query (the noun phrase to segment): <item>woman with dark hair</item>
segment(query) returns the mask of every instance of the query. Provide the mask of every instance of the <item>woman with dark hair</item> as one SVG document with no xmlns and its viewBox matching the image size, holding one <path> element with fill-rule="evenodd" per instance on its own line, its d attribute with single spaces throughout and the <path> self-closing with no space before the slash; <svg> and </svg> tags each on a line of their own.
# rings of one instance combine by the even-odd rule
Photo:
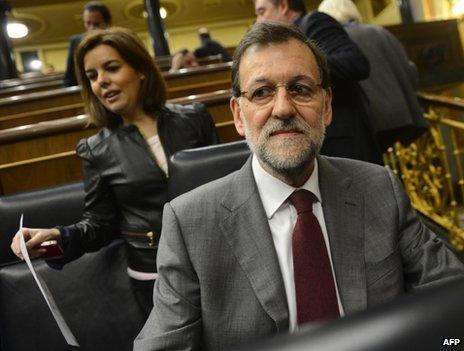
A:
<svg viewBox="0 0 464 351">
<path fill-rule="evenodd" d="M 218 140 L 212 119 L 202 104 L 183 106 L 166 103 L 166 86 L 160 71 L 138 37 L 127 30 L 115 27 L 90 33 L 80 44 L 75 54 L 76 70 L 90 122 L 102 128 L 98 134 L 79 142 L 76 150 L 84 165 L 85 205 L 83 219 L 73 225 L 48 229 L 23 229 L 31 257 L 41 257 L 45 252 L 39 245 L 45 241 L 56 240 L 65 253 L 62 258 L 48 261 L 51 266 L 58 268 L 90 251 L 95 251 L 121 235 L 126 239 L 128 250 L 128 273 L 135 288 L 137 300 L 148 316 L 151 309 L 153 283 L 157 276 L 155 261 L 164 204 L 167 200 L 167 180 L 168 172 L 167 159 L 179 150 L 215 144 Z M 19 235 L 15 235 L 11 246 L 14 253 L 20 258 Z"/>
</svg>

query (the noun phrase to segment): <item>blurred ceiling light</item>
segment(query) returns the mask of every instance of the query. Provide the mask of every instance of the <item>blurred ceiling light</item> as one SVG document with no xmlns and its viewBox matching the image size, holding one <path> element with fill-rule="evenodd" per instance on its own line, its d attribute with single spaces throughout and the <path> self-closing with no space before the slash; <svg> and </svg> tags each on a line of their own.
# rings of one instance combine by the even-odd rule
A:
<svg viewBox="0 0 464 351">
<path fill-rule="evenodd" d="M 22 38 L 26 36 L 27 36 L 28 32 L 29 32 L 27 26 L 21 23 L 8 23 L 7 26 L 7 32 L 9 37 L 12 38 Z"/>
<path fill-rule="evenodd" d="M 167 11 L 164 7 L 160 7 L 159 14 L 160 12 L 160 16 L 163 20 L 164 19 L 167 17 Z M 148 15 L 147 11 L 143 11 L 142 13 L 142 17 L 147 19 Z"/>
<path fill-rule="evenodd" d="M 161 18 L 164 19 L 167 17 L 167 12 L 166 8 L 162 7 L 160 7 L 160 10 L 159 10 Z"/>
<path fill-rule="evenodd" d="M 42 66 L 42 62 L 40 60 L 36 59 L 34 60 L 32 60 L 29 64 L 30 68 L 33 70 L 40 70 Z"/>
<path fill-rule="evenodd" d="M 464 0 L 456 0 L 458 1 L 454 1 L 454 3 L 452 7 L 452 14 L 455 16 L 460 16 L 464 14 Z"/>
</svg>

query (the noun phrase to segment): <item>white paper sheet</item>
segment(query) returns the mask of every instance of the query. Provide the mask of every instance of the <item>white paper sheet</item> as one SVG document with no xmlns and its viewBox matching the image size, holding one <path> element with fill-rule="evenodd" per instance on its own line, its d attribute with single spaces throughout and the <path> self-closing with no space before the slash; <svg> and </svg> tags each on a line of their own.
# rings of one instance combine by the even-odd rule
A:
<svg viewBox="0 0 464 351">
<path fill-rule="evenodd" d="M 53 297 L 47 286 L 43 280 L 35 271 L 32 264 L 27 251 L 24 236 L 22 231 L 23 225 L 23 215 L 21 215 L 19 228 L 20 236 L 20 249 L 24 259 L 26 262 L 40 290 L 41 291 L 54 318 L 57 323 L 60 330 L 66 341 L 70 345 L 79 347 L 78 342 L 69 328 L 60 311 L 57 306 Z"/>
</svg>

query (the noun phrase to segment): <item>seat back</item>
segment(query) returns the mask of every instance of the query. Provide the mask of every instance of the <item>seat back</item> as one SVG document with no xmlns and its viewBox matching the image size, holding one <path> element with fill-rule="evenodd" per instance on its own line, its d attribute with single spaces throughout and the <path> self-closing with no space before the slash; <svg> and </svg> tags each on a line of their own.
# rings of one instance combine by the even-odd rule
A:
<svg viewBox="0 0 464 351">
<path fill-rule="evenodd" d="M 17 231 L 21 214 L 24 214 L 24 226 L 34 228 L 44 228 L 53 227 L 57 225 L 67 225 L 78 221 L 81 217 L 83 212 L 84 198 L 83 182 L 76 182 L 54 187 L 12 195 L 0 197 L 0 265 L 9 262 L 16 261 L 16 256 L 14 256 L 10 249 L 11 240 Z"/>
<path fill-rule="evenodd" d="M 171 158 L 169 167 L 170 173 L 168 182 L 169 194 L 169 201 L 176 197 L 201 185 L 224 176 L 241 168 L 250 155 L 250 151 L 245 140 L 240 141 L 215 145 L 193 149 L 185 150 L 175 153 Z"/>
<path fill-rule="evenodd" d="M 318 326 L 311 326 L 301 329 L 299 333 L 249 344 L 238 347 L 236 351 L 272 351 L 283 350 L 304 351 L 308 350 L 327 351 L 337 350 L 344 351 L 373 351 L 412 350 L 431 351 L 449 349 L 461 349 L 464 335 L 464 278 L 442 286 L 408 295 L 402 296 L 383 305 Z M 455 343 L 459 340 L 461 345 Z"/>
<path fill-rule="evenodd" d="M 96 252 L 86 254 L 77 260 L 68 264 L 60 271 L 52 269 L 42 260 L 34 260 L 35 269 L 47 284 L 63 316 L 80 345 L 82 350 L 91 351 L 128 351 L 133 349 L 133 341 L 147 318 L 138 305 L 126 271 L 127 259 L 124 241 L 118 240 Z M 67 345 L 25 262 L 21 262 L 0 267 L 0 319 L 1 351 L 52 351 L 75 350 L 75 348 Z"/>
</svg>

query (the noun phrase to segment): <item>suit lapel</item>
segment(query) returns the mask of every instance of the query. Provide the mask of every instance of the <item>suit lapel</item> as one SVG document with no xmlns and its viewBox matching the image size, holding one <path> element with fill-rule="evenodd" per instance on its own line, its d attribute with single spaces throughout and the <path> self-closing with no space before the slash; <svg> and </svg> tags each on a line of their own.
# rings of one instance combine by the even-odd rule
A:
<svg viewBox="0 0 464 351">
<path fill-rule="evenodd" d="M 226 217 L 220 227 L 221 231 L 234 253 L 238 261 L 245 273 L 260 303 L 271 318 L 275 321 L 278 332 L 287 332 L 289 325 L 288 309 L 285 291 L 277 256 L 266 215 L 261 202 L 252 172 L 251 157 L 236 175 L 228 192 L 223 198 L 222 205 L 230 211 L 230 216 Z"/>
<path fill-rule="evenodd" d="M 367 305 L 364 251 L 364 205 L 362 197 L 351 186 L 352 180 L 343 174 L 323 157 L 318 157 L 319 171 L 319 181 L 324 217 L 327 229 L 336 279 L 340 296 L 345 313 L 350 313 L 365 309 Z"/>
</svg>

